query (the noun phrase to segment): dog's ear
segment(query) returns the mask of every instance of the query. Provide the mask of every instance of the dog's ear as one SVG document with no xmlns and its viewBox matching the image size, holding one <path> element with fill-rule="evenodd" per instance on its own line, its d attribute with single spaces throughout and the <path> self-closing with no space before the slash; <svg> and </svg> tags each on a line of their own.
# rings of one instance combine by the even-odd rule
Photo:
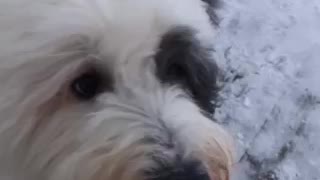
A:
<svg viewBox="0 0 320 180">
<path fill-rule="evenodd" d="M 209 16 L 212 23 L 216 26 L 218 26 L 220 21 L 218 15 L 217 17 L 216 11 L 220 6 L 221 8 L 222 2 L 219 0 L 200 0 L 202 1 L 208 5 L 206 10 Z"/>
</svg>

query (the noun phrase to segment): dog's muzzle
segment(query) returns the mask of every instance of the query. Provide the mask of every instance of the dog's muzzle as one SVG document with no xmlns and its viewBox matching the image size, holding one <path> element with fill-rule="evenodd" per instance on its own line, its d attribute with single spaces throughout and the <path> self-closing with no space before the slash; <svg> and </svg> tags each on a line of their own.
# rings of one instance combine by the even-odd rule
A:
<svg viewBox="0 0 320 180">
<path fill-rule="evenodd" d="M 209 174 L 201 163 L 200 161 L 192 160 L 183 160 L 179 158 L 177 158 L 174 162 L 170 162 L 170 163 L 164 161 L 158 160 L 156 168 L 149 170 L 146 171 L 146 176 L 149 178 L 146 180 L 210 180 Z"/>
</svg>

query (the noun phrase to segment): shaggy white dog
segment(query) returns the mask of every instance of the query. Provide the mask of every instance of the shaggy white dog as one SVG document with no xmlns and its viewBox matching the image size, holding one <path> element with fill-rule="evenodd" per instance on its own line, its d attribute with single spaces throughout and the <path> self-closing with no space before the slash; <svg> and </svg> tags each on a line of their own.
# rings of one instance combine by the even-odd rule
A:
<svg viewBox="0 0 320 180">
<path fill-rule="evenodd" d="M 228 134 L 207 115 L 213 112 L 213 105 L 209 102 L 216 96 L 216 67 L 209 51 L 215 34 L 216 18 L 214 12 L 216 1 L 194 0 L 0 0 L 0 176 L 1 180 L 219 180 L 228 179 L 232 160 L 231 145 Z"/>
</svg>

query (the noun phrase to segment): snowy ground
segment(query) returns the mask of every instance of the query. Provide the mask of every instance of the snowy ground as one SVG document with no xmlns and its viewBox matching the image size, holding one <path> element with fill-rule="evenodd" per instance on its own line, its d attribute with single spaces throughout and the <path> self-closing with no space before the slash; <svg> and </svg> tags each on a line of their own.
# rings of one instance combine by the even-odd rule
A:
<svg viewBox="0 0 320 180">
<path fill-rule="evenodd" d="M 238 157 L 236 162 L 234 180 L 320 180 L 320 0 L 226 0 L 225 8 L 220 12 L 222 16 L 221 32 L 216 42 L 216 58 L 219 64 L 225 72 L 223 89 L 221 95 L 223 102 L 215 115 L 219 122 L 232 132 L 236 140 Z"/>
</svg>

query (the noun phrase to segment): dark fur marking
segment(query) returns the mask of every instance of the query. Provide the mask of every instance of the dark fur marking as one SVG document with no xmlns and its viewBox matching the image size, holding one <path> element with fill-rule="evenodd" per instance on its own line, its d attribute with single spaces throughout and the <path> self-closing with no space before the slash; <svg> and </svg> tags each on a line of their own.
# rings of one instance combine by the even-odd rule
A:
<svg viewBox="0 0 320 180">
<path fill-rule="evenodd" d="M 150 169 L 149 169 L 144 172 L 147 178 L 147 180 L 208 180 L 210 179 L 208 174 L 205 170 L 205 169 L 199 161 L 189 160 L 185 160 L 179 155 L 178 155 L 173 159 L 167 160 L 166 157 L 156 156 L 153 157 L 153 160 L 157 163 L 157 167 Z"/>
<path fill-rule="evenodd" d="M 216 9 L 220 7 L 221 5 L 221 1 L 219 0 L 201 0 L 204 2 L 208 5 L 206 9 L 207 12 L 212 23 L 216 26 L 218 25 L 220 21 L 216 13 Z"/>
<path fill-rule="evenodd" d="M 179 84 L 186 88 L 201 108 L 207 112 L 212 113 L 214 112 L 213 104 L 211 102 L 217 95 L 218 87 L 216 82 L 218 69 L 212 58 L 210 49 L 203 46 L 195 37 L 195 31 L 185 27 L 180 27 L 174 29 L 163 36 L 159 46 L 159 50 L 155 57 L 157 67 L 156 72 L 158 77 L 163 83 L 172 84 Z"/>
<path fill-rule="evenodd" d="M 212 7 L 214 8 L 218 8 L 221 4 L 221 1 L 219 0 L 201 0 L 204 2 L 208 4 Z"/>
</svg>

